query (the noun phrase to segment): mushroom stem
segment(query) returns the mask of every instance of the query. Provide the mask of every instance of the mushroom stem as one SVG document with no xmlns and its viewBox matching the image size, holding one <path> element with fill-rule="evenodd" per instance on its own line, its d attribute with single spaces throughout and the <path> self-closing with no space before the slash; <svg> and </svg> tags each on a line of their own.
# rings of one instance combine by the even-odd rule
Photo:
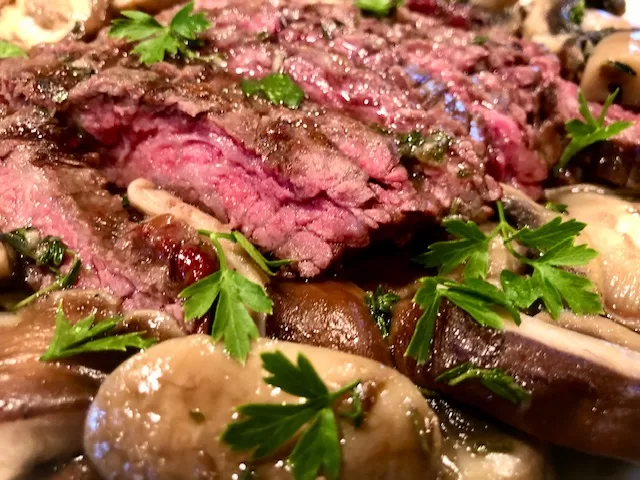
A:
<svg viewBox="0 0 640 480">
<path fill-rule="evenodd" d="M 208 230 L 215 233 L 228 233 L 232 230 L 228 225 L 224 224 L 212 216 L 184 202 L 170 193 L 157 188 L 153 183 L 145 179 L 137 179 L 130 184 L 127 190 L 129 201 L 133 207 L 150 216 L 169 214 L 185 222 L 194 228 L 200 230 Z M 268 278 L 246 254 L 240 246 L 225 240 L 220 240 L 230 266 L 252 281 L 264 287 L 268 282 Z"/>
</svg>

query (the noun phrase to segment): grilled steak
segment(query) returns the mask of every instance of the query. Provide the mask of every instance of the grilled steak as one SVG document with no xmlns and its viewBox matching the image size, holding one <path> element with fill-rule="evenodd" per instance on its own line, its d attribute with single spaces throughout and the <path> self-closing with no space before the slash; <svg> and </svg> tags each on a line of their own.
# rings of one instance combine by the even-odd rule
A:
<svg viewBox="0 0 640 480">
<path fill-rule="evenodd" d="M 176 302 L 177 293 L 192 280 L 193 268 L 182 268 L 185 254 L 193 258 L 196 253 L 207 259 L 208 270 L 213 271 L 217 268 L 213 252 L 200 246 L 196 233 L 184 225 L 170 221 L 137 224 L 132 222 L 123 207 L 121 197 L 110 193 L 105 189 L 106 181 L 102 174 L 86 166 L 91 160 L 78 154 L 70 154 L 60 142 L 73 143 L 75 137 L 67 131 L 62 131 L 42 112 L 25 109 L 0 121 L 0 181 L 4 187 L 0 190 L 0 232 L 30 226 L 44 234 L 59 237 L 81 259 L 83 268 L 78 280 L 78 287 L 103 289 L 124 300 L 124 310 L 145 309 L 166 310 L 181 319 L 181 308 Z M 41 272 L 38 282 L 52 281 Z"/>
<path fill-rule="evenodd" d="M 241 2 L 213 1 L 200 4 L 216 25 L 206 32 L 201 55 L 223 57 L 226 68 L 201 63 L 162 63 L 149 68 L 137 64 L 126 43 L 110 40 L 104 34 L 90 45 L 70 41 L 35 51 L 29 59 L 8 60 L 0 64 L 0 102 L 10 111 L 34 103 L 75 124 L 99 142 L 102 172 L 121 188 L 142 175 L 243 231 L 261 250 L 295 260 L 302 276 L 315 276 L 328 268 L 346 249 L 362 247 L 402 225 L 428 222 L 452 212 L 479 219 L 487 215 L 485 204 L 500 197 L 495 180 L 512 183 L 536 198 L 566 141 L 562 131 L 565 120 L 579 116 L 575 104 L 561 110 L 549 100 L 574 87 L 560 78 L 558 60 L 533 44 L 488 29 L 481 39 L 469 28 L 488 25 L 472 7 L 435 0 L 415 0 L 392 19 L 368 18 L 349 5 L 277 5 L 253 1 Z M 239 79 L 263 76 L 279 69 L 291 75 L 307 95 L 301 109 L 293 111 L 242 95 Z M 440 156 L 423 161 L 403 153 L 402 138 L 413 131 L 450 139 Z M 627 140 L 603 143 L 617 147 Z M 175 12 L 161 13 L 165 21 Z"/>
</svg>

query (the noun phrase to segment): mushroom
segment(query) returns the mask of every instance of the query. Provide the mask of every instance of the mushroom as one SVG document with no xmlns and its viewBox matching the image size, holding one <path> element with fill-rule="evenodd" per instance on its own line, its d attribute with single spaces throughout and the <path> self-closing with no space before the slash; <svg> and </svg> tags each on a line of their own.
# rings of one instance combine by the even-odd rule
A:
<svg viewBox="0 0 640 480">
<path fill-rule="evenodd" d="M 95 292 L 86 291 L 81 292 L 61 292 L 18 312 L 12 326 L 0 327 L 0 444 L 2 451 L 0 458 L 0 478 L 8 480 L 22 478 L 37 464 L 80 452 L 82 445 L 82 429 L 86 411 L 109 366 L 84 364 L 75 361 L 42 363 L 39 359 L 47 348 L 53 334 L 55 309 L 60 299 L 64 299 L 64 310 L 71 320 L 76 320 L 94 311 L 99 319 L 117 312 L 119 304 L 113 297 Z"/>
<path fill-rule="evenodd" d="M 106 22 L 109 5 L 108 0 L 14 0 L 0 10 L 0 38 L 14 42 L 26 47 L 30 47 L 40 43 L 55 43 L 71 33 L 78 36 L 90 36 L 96 33 Z"/>
<path fill-rule="evenodd" d="M 151 182 L 145 179 L 137 179 L 129 185 L 127 192 L 130 203 L 133 207 L 149 216 L 170 215 L 185 222 L 197 230 L 206 230 L 218 233 L 229 233 L 232 229 L 218 220 L 195 207 L 184 202 L 177 197 L 163 190 L 159 189 Z M 225 240 L 221 240 L 229 265 L 246 277 L 262 286 L 266 285 L 268 278 L 255 264 L 239 245 L 231 243 Z"/>
<path fill-rule="evenodd" d="M 278 281 L 271 284 L 268 294 L 274 303 L 273 314 L 267 319 L 266 335 L 271 338 L 333 349 L 373 359 L 387 365 L 391 364 L 389 349 L 369 309 L 365 303 L 365 292 L 352 282 L 324 281 L 308 283 L 285 281 Z"/>
<path fill-rule="evenodd" d="M 410 381 L 396 371 L 365 358 L 315 347 L 259 339 L 244 366 L 231 358 L 207 336 L 194 335 L 164 342 L 131 358 L 114 371 L 103 384 L 87 416 L 84 440 L 85 452 L 104 479 L 171 478 L 230 478 L 241 473 L 251 459 L 251 452 L 234 452 L 218 438 L 226 426 L 236 418 L 233 408 L 246 403 L 263 403 L 298 402 L 298 399 L 264 382 L 259 353 L 279 350 L 292 360 L 301 352 L 309 359 L 330 389 L 337 388 L 359 378 L 368 397 L 362 400 L 366 413 L 363 425 L 358 428 L 343 420 L 339 422 L 342 454 L 342 478 L 392 479 L 426 479 L 437 465 L 440 437 L 437 420 L 421 394 Z M 289 479 L 290 474 L 282 463 L 292 446 L 288 445 L 268 459 L 251 461 L 258 478 Z"/>
<path fill-rule="evenodd" d="M 505 318 L 505 331 L 498 331 L 482 327 L 450 303 L 444 301 L 436 323 L 431 359 L 425 365 L 418 365 L 410 358 L 404 356 L 418 319 L 423 312 L 408 299 L 401 302 L 395 309 L 391 339 L 397 368 L 419 385 L 442 392 L 462 403 L 475 407 L 539 439 L 594 454 L 634 461 L 640 461 L 640 440 L 637 435 L 640 424 L 640 353 L 524 314 L 521 325 L 517 326 Z M 523 404 L 515 404 L 495 394 L 478 381 L 469 380 L 452 387 L 435 379 L 444 372 L 468 361 L 480 368 L 501 368 L 531 393 Z"/>
<path fill-rule="evenodd" d="M 620 94 L 618 100 L 622 105 L 633 107 L 640 107 L 640 30 L 612 33 L 597 44 L 587 62 L 581 82 L 581 88 L 587 100 L 597 102 L 604 102 L 613 89 L 620 88 Z"/>
<path fill-rule="evenodd" d="M 585 273 L 596 285 L 601 295 L 606 311 L 612 319 L 640 333 L 640 272 L 638 268 L 640 264 L 640 204 L 625 200 L 606 190 L 597 187 L 581 185 L 547 191 L 547 198 L 552 201 L 565 204 L 569 215 L 587 225 L 581 237 L 593 248 L 599 252 L 599 257 L 585 268 Z"/>
<path fill-rule="evenodd" d="M 518 3 L 518 0 L 471 0 L 471 4 L 479 7 L 487 9 L 493 11 L 500 11 L 508 9 L 512 7 Z"/>
<path fill-rule="evenodd" d="M 442 433 L 441 472 L 439 479 L 472 480 L 544 480 L 551 477 L 550 465 L 545 451 L 538 444 L 519 433 L 509 432 L 490 423 L 481 418 L 459 409 L 448 401 L 438 396 L 428 399 L 429 404 L 438 416 Z"/>
</svg>

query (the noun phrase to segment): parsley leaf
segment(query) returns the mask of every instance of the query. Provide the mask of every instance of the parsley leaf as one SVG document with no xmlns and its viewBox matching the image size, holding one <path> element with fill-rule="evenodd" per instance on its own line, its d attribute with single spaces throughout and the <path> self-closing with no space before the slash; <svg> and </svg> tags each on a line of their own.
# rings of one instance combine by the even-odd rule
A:
<svg viewBox="0 0 640 480">
<path fill-rule="evenodd" d="M 547 202 L 544 207 L 548 210 L 563 214 L 567 213 L 567 205 L 553 202 Z"/>
<path fill-rule="evenodd" d="M 56 322 L 54 336 L 47 350 L 39 360 L 47 361 L 65 358 L 91 352 L 116 351 L 125 351 L 129 348 L 145 349 L 156 343 L 156 339 L 146 339 L 142 337 L 143 332 L 139 332 L 124 334 L 112 334 L 113 329 L 122 321 L 122 317 L 114 317 L 95 323 L 95 314 L 92 314 L 72 325 L 66 316 L 61 301 L 56 310 Z"/>
<path fill-rule="evenodd" d="M 262 353 L 263 367 L 270 375 L 264 379 L 269 384 L 282 389 L 285 392 L 305 399 L 304 403 L 286 404 L 250 404 L 239 406 L 236 410 L 242 416 L 239 420 L 229 424 L 221 436 L 221 440 L 228 444 L 233 451 L 253 451 L 252 459 L 259 459 L 272 454 L 288 443 L 303 429 L 288 459 L 296 480 L 312 480 L 322 473 L 329 480 L 338 480 L 341 462 L 340 445 L 336 416 L 332 408 L 335 402 L 350 392 L 354 392 L 361 382 L 357 380 L 334 392 L 330 392 L 308 359 L 302 354 L 298 355 L 297 364 L 293 364 L 281 351 Z"/>
<path fill-rule="evenodd" d="M 282 73 L 272 73 L 260 80 L 242 80 L 241 87 L 246 96 L 253 96 L 262 95 L 268 99 L 272 104 L 280 106 L 283 105 L 291 109 L 297 109 L 300 105 L 305 96 L 304 92 L 293 80 L 289 75 Z"/>
<path fill-rule="evenodd" d="M 0 40 L 0 59 L 4 58 L 23 57 L 27 57 L 27 53 L 21 48 L 17 46 L 6 41 Z"/>
<path fill-rule="evenodd" d="M 192 1 L 183 7 L 173 18 L 168 26 L 163 26 L 152 16 L 142 12 L 134 11 L 124 11 L 120 13 L 126 18 L 114 19 L 108 35 L 115 38 L 123 38 L 131 42 L 140 42 L 131 52 L 139 57 L 141 62 L 148 65 L 162 61 L 168 55 L 175 56 L 179 51 L 185 59 L 197 56 L 193 51 L 198 35 L 210 28 L 211 24 L 202 13 L 192 14 L 194 6 Z"/>
<path fill-rule="evenodd" d="M 479 379 L 485 387 L 500 396 L 517 405 L 530 397 L 530 392 L 518 384 L 514 378 L 509 375 L 503 370 L 498 368 L 488 369 L 478 368 L 469 362 L 457 366 L 445 372 L 436 378 L 436 381 L 446 383 L 450 386 L 454 386 L 471 379 Z"/>
<path fill-rule="evenodd" d="M 443 223 L 447 232 L 459 240 L 440 242 L 430 245 L 428 252 L 416 258 L 417 262 L 428 268 L 438 266 L 440 267 L 440 274 L 445 275 L 452 272 L 456 267 L 465 264 L 464 278 L 485 278 L 488 272 L 489 252 L 489 243 L 491 239 L 482 232 L 473 221 L 464 222 L 460 220 L 448 220 Z"/>
<path fill-rule="evenodd" d="M 504 292 L 482 279 L 467 279 L 463 284 L 441 277 L 427 277 L 422 280 L 422 284 L 412 301 L 424 309 L 424 313 L 418 320 L 414 334 L 404 356 L 414 357 L 419 364 L 425 363 L 430 357 L 432 341 L 436 318 L 443 298 L 447 299 L 466 312 L 478 323 L 483 326 L 496 329 L 504 328 L 502 317 L 494 308 L 501 307 L 507 311 L 517 325 L 521 323 L 520 314 Z"/>
<path fill-rule="evenodd" d="M 526 227 L 521 230 L 516 237 L 519 242 L 526 246 L 542 250 L 550 249 L 563 242 L 572 239 L 580 233 L 587 225 L 572 219 L 563 222 L 561 217 L 557 217 L 538 228 L 533 230 Z"/>
<path fill-rule="evenodd" d="M 380 284 L 374 292 L 366 292 L 365 297 L 365 302 L 369 308 L 372 316 L 374 319 L 383 337 L 386 338 L 389 334 L 389 328 L 391 317 L 392 307 L 401 299 L 398 295 L 392 292 L 385 293 L 381 285 Z"/>
<path fill-rule="evenodd" d="M 251 340 L 258 339 L 259 333 L 249 311 L 268 314 L 272 313 L 272 302 L 261 285 L 255 283 L 233 270 L 229 269 L 224 251 L 218 240 L 222 239 L 229 240 L 242 246 L 247 252 L 266 273 L 273 275 L 271 268 L 281 265 L 290 261 L 267 261 L 251 243 L 239 231 L 228 234 L 218 234 L 207 231 L 198 232 L 208 237 L 216 250 L 220 264 L 220 270 L 202 279 L 180 292 L 179 296 L 185 299 L 184 306 L 185 319 L 189 321 L 203 316 L 213 308 L 215 309 L 212 331 L 213 341 L 223 341 L 226 349 L 233 358 L 244 363 L 251 347 Z"/>
<path fill-rule="evenodd" d="M 388 16 L 404 3 L 403 0 L 356 0 L 355 5 L 364 13 L 381 17 Z"/>
<path fill-rule="evenodd" d="M 572 158 L 579 152 L 585 148 L 598 142 L 607 140 L 617 135 L 632 126 L 633 122 L 618 121 L 605 126 L 606 113 L 620 90 L 615 90 L 606 100 L 600 115 L 596 120 L 591 113 L 587 102 L 581 90 L 579 92 L 579 110 L 585 122 L 576 119 L 570 121 L 565 124 L 565 128 L 571 141 L 564 151 L 556 167 L 556 171 L 565 167 Z"/>
</svg>

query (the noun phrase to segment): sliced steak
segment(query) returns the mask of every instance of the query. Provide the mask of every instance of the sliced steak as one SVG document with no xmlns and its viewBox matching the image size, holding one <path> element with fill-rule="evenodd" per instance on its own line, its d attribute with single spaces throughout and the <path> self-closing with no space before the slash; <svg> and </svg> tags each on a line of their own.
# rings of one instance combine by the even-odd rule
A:
<svg viewBox="0 0 640 480">
<path fill-rule="evenodd" d="M 176 303 L 177 293 L 192 279 L 187 272 L 179 269 L 180 256 L 194 248 L 202 249 L 212 259 L 212 252 L 201 247 L 196 233 L 181 224 L 169 229 L 163 224 L 136 224 L 130 221 L 127 212 L 123 209 L 121 197 L 110 193 L 105 189 L 106 179 L 95 170 L 87 167 L 87 163 L 94 163 L 95 155 L 83 156 L 67 153 L 60 142 L 71 144 L 75 138 L 70 132 L 59 130 L 45 113 L 26 110 L 0 121 L 0 180 L 3 186 L 0 192 L 0 231 L 8 231 L 27 226 L 34 227 L 43 234 L 60 237 L 82 261 L 82 271 L 78 280 L 78 287 L 103 289 L 124 300 L 124 310 L 145 309 L 166 310 L 181 319 L 181 308 Z M 215 262 L 210 261 L 210 270 L 217 268 Z"/>
<path fill-rule="evenodd" d="M 446 164 L 411 180 L 402 165 L 393 139 L 336 111 L 326 110 L 309 102 L 304 109 L 297 111 L 274 107 L 261 99 L 246 99 L 233 78 L 219 74 L 198 83 L 178 81 L 170 83 L 156 73 L 113 68 L 94 76 L 71 91 L 69 100 L 73 117 L 82 128 L 106 146 L 104 172 L 111 181 L 124 186 L 139 177 L 145 177 L 212 212 L 235 228 L 239 228 L 257 245 L 281 258 L 293 258 L 302 276 L 313 276 L 326 269 L 345 248 L 364 247 L 379 227 L 400 224 L 411 214 L 424 218 L 436 218 L 449 211 L 456 195 L 470 213 L 481 214 L 483 202 L 497 197 L 497 188 L 477 170 L 464 179 L 457 179 L 457 165 Z"/>
</svg>

